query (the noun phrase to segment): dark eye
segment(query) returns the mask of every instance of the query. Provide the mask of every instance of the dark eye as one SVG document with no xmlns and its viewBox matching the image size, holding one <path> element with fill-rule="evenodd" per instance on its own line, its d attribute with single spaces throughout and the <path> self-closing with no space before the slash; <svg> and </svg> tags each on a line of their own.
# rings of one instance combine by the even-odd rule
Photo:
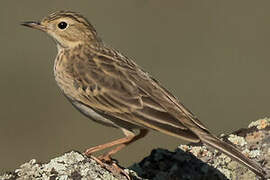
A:
<svg viewBox="0 0 270 180">
<path fill-rule="evenodd" d="M 62 30 L 66 28 L 67 28 L 67 23 L 65 22 L 61 22 L 58 24 L 58 28 L 62 29 Z"/>
</svg>

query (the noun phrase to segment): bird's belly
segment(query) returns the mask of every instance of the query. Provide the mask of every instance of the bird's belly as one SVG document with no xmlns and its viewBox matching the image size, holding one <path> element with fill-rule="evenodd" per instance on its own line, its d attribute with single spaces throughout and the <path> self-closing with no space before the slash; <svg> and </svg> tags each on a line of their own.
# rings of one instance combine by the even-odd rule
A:
<svg viewBox="0 0 270 180">
<path fill-rule="evenodd" d="M 106 118 L 89 107 L 84 105 L 84 104 L 74 101 L 70 100 L 73 106 L 77 109 L 83 114 L 94 121 L 101 124 L 112 127 L 120 127 L 118 126 L 112 121 Z"/>
<path fill-rule="evenodd" d="M 131 131 L 135 129 L 141 129 L 141 127 L 131 123 L 119 119 L 114 117 L 111 117 L 102 113 L 97 112 L 90 107 L 83 104 L 77 101 L 72 100 L 72 99 L 67 97 L 74 107 L 80 111 L 83 114 L 92 120 L 100 124 L 111 127 L 119 128 L 123 128 Z"/>
</svg>

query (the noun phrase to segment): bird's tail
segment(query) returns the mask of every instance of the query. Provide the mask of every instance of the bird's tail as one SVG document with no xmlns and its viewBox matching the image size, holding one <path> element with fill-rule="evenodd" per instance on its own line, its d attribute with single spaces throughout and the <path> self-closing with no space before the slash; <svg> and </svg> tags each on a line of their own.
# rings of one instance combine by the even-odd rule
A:
<svg viewBox="0 0 270 180">
<path fill-rule="evenodd" d="M 251 170 L 256 174 L 264 178 L 266 176 L 266 172 L 264 171 L 260 165 L 248 158 L 244 155 L 235 147 L 219 139 L 215 136 L 207 132 L 201 131 L 200 132 L 198 135 L 202 142 L 222 152 L 232 158 L 238 161 L 247 167 Z"/>
</svg>

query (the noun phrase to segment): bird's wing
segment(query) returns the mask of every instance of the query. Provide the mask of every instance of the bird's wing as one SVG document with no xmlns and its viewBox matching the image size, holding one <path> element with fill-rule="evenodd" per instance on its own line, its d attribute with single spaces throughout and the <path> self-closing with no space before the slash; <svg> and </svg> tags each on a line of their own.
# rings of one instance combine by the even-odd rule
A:
<svg viewBox="0 0 270 180">
<path fill-rule="evenodd" d="M 115 117 L 128 122 L 142 127 L 146 127 L 164 132 L 165 133 L 173 135 L 180 136 L 184 139 L 194 142 L 198 142 L 199 141 L 198 137 L 189 130 L 181 121 L 183 119 L 187 119 L 186 114 L 178 111 L 176 116 L 169 112 L 176 107 L 175 106 L 173 101 L 175 98 L 164 89 L 146 73 L 130 60 L 121 58 L 121 60 L 115 59 L 110 56 L 100 55 L 92 57 L 87 62 L 80 59 L 74 64 L 73 68 L 75 83 L 78 90 L 77 100 L 79 99 L 82 103 L 109 116 Z"/>
</svg>

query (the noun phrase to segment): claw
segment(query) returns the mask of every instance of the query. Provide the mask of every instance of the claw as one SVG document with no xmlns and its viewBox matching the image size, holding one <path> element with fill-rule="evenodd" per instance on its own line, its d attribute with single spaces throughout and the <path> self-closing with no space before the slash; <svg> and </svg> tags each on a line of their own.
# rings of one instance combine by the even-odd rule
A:
<svg viewBox="0 0 270 180">
<path fill-rule="evenodd" d="M 131 179 L 128 173 L 122 169 L 122 168 L 118 166 L 116 162 L 112 160 L 110 156 L 105 154 L 106 155 L 102 155 L 97 158 L 97 157 L 90 155 L 92 159 L 96 161 L 102 168 L 104 168 L 110 172 L 114 175 L 122 174 L 123 175 L 129 180 L 131 180 Z"/>
</svg>

